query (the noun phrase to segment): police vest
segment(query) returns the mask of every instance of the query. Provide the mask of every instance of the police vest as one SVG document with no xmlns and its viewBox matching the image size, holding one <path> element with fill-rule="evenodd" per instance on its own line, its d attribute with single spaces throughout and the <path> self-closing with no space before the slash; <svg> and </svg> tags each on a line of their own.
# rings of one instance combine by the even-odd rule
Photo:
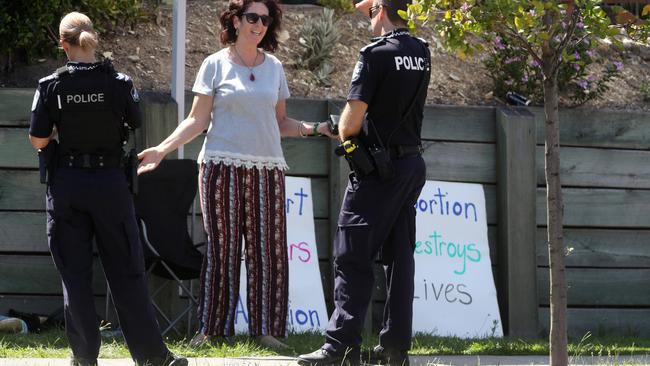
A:
<svg viewBox="0 0 650 366">
<path fill-rule="evenodd" d="M 99 65 L 95 68 L 86 70 L 82 69 L 64 68 L 57 70 L 58 83 L 55 89 L 55 102 L 59 112 L 59 121 L 57 125 L 59 138 L 59 145 L 58 154 L 63 155 L 93 154 L 98 155 L 116 155 L 122 153 L 122 147 L 125 135 L 122 123 L 114 108 L 117 90 L 114 69 L 108 65 Z"/>
</svg>

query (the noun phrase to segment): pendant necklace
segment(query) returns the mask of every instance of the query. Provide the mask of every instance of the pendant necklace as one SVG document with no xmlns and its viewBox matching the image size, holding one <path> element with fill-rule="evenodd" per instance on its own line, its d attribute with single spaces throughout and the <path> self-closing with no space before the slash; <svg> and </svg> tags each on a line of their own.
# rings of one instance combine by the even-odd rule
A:
<svg viewBox="0 0 650 366">
<path fill-rule="evenodd" d="M 258 54 L 258 52 L 256 49 L 256 55 L 253 64 L 252 68 L 248 66 L 239 53 L 236 47 L 236 46 L 233 45 L 235 52 L 239 58 L 240 60 L 244 65 L 244 66 L 248 68 L 250 73 L 249 79 L 254 82 L 255 81 L 255 77 L 253 73 L 253 69 L 255 66 Z"/>
</svg>

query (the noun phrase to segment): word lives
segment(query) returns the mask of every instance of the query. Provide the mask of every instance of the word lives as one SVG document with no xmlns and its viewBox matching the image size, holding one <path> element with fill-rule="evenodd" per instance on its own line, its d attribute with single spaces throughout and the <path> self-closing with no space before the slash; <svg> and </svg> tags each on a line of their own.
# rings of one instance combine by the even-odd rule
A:
<svg viewBox="0 0 650 366">
<path fill-rule="evenodd" d="M 444 301 L 451 304 L 457 302 L 463 305 L 471 305 L 473 298 L 469 291 L 468 286 L 462 283 L 446 283 L 428 282 L 425 278 L 422 284 L 418 285 L 417 283 L 415 286 L 414 300 L 435 301 L 439 302 Z"/>
</svg>

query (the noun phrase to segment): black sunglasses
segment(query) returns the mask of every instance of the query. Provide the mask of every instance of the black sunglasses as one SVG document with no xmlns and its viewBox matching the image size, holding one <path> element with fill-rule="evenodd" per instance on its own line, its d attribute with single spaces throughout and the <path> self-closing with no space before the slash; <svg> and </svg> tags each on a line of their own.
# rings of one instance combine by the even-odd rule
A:
<svg viewBox="0 0 650 366">
<path fill-rule="evenodd" d="M 372 19 L 373 19 L 376 14 L 372 14 L 377 10 L 380 9 L 380 8 L 385 5 L 379 4 L 378 5 L 374 5 L 369 8 L 369 18 Z"/>
<path fill-rule="evenodd" d="M 253 24 L 257 23 L 260 18 L 263 26 L 267 27 L 272 24 L 273 20 L 273 18 L 267 15 L 260 15 L 256 13 L 244 13 L 243 15 L 248 23 Z"/>
</svg>

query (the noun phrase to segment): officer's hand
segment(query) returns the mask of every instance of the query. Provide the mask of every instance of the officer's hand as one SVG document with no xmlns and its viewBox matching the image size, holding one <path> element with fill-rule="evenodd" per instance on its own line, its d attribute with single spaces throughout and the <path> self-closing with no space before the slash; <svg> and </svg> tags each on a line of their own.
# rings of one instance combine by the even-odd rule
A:
<svg viewBox="0 0 650 366">
<path fill-rule="evenodd" d="M 332 139 L 338 139 L 338 136 L 331 133 L 329 125 L 327 122 L 322 122 L 318 125 L 317 130 L 318 134 L 326 136 Z"/>
<path fill-rule="evenodd" d="M 160 161 L 164 158 L 165 154 L 157 147 L 153 147 L 145 150 L 141 152 L 137 155 L 140 162 L 137 170 L 137 174 L 139 175 L 153 170 L 159 165 Z"/>
</svg>

